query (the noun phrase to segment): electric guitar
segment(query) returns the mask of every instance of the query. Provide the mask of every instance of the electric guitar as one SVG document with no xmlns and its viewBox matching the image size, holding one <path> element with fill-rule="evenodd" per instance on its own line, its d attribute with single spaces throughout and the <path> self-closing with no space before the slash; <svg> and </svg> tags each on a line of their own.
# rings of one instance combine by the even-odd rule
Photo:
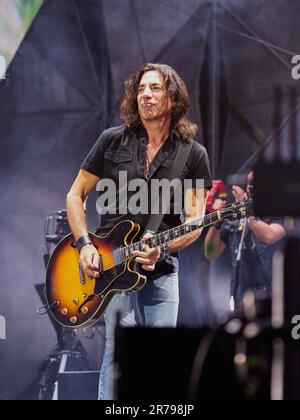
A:
<svg viewBox="0 0 300 420">
<path fill-rule="evenodd" d="M 252 208 L 252 200 L 233 204 L 218 211 L 207 215 L 200 219 L 188 222 L 167 231 L 158 234 L 147 240 L 139 239 L 141 227 L 128 219 L 118 224 L 105 236 L 98 236 L 89 232 L 90 237 L 100 256 L 100 278 L 94 279 L 84 274 L 79 264 L 79 255 L 73 235 L 68 235 L 58 244 L 49 260 L 46 276 L 46 295 L 48 309 L 58 323 L 66 327 L 74 328 L 93 325 L 102 315 L 115 294 L 129 291 L 136 292 L 146 285 L 147 278 L 139 273 L 139 264 L 135 263 L 133 256 L 134 251 L 143 251 L 146 243 L 152 248 L 176 239 L 225 219 L 237 220 L 246 217 Z"/>
</svg>

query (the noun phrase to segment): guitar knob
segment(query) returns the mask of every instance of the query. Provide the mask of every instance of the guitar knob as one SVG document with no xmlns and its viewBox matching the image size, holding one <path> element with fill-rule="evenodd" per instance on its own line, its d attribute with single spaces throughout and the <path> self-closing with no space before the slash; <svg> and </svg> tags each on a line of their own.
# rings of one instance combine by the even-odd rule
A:
<svg viewBox="0 0 300 420">
<path fill-rule="evenodd" d="M 61 311 L 61 314 L 65 316 L 68 314 L 68 309 L 67 308 L 63 308 Z"/>
<path fill-rule="evenodd" d="M 77 317 L 72 317 L 71 319 L 70 317 L 70 321 L 72 324 L 76 324 L 77 322 Z"/>
<path fill-rule="evenodd" d="M 72 302 L 74 305 L 78 305 L 79 303 L 79 299 L 78 298 L 74 298 L 72 301 Z"/>
<path fill-rule="evenodd" d="M 86 306 L 82 308 L 81 311 L 83 314 L 87 314 L 89 310 L 88 307 L 87 308 Z"/>
<path fill-rule="evenodd" d="M 82 294 L 83 299 L 86 299 L 88 295 L 86 294 L 88 293 L 83 293 L 83 296 Z"/>
</svg>

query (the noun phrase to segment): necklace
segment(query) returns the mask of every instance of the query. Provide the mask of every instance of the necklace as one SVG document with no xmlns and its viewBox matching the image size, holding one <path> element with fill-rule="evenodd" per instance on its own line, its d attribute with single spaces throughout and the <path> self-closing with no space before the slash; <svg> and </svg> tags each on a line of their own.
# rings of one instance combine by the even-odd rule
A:
<svg viewBox="0 0 300 420">
<path fill-rule="evenodd" d="M 149 178 L 148 177 L 150 170 L 151 166 L 151 162 L 146 152 L 146 159 L 145 174 L 145 178 Z"/>
<path fill-rule="evenodd" d="M 147 150 L 146 153 L 146 157 L 145 174 L 145 178 L 147 179 L 153 162 L 157 156 L 161 149 L 164 143 L 162 143 L 156 151 L 152 160 L 149 158 Z"/>
</svg>

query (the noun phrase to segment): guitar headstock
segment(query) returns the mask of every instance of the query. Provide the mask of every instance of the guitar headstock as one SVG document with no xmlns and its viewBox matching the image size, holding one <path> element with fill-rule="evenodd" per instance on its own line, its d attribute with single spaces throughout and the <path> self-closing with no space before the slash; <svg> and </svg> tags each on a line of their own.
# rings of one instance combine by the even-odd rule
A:
<svg viewBox="0 0 300 420">
<path fill-rule="evenodd" d="M 239 220 L 250 216 L 253 212 L 253 200 L 246 200 L 248 201 L 238 202 L 234 203 L 222 209 L 221 212 L 222 219 L 235 220 Z"/>
</svg>

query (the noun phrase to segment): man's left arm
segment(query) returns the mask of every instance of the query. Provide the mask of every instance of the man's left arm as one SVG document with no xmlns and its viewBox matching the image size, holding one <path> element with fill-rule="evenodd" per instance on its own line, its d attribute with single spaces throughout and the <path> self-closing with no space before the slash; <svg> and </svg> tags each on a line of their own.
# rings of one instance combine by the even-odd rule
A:
<svg viewBox="0 0 300 420">
<path fill-rule="evenodd" d="M 207 197 L 209 192 L 205 189 L 188 189 L 185 194 L 185 206 L 186 222 L 198 219 L 205 215 Z M 156 263 L 158 262 L 161 255 L 161 251 L 160 247 L 152 248 L 145 244 L 144 252 L 134 251 L 133 254 L 137 263 L 142 264 L 142 268 L 147 271 L 154 271 Z M 187 247 L 198 239 L 201 235 L 202 229 L 200 229 L 168 243 L 168 253 L 174 253 Z M 152 236 L 147 234 L 144 238 L 149 238 Z"/>
<path fill-rule="evenodd" d="M 272 245 L 278 242 L 286 236 L 286 232 L 285 228 L 281 225 L 277 223 L 273 223 L 269 224 L 262 221 L 263 220 L 258 220 L 251 216 L 248 218 L 249 226 L 253 233 L 263 242 L 268 245 Z"/>
<path fill-rule="evenodd" d="M 194 188 L 186 191 L 185 194 L 185 222 L 188 222 L 199 219 L 205 216 L 206 208 L 206 203 L 208 196 L 208 189 L 198 189 Z M 182 250 L 190 245 L 194 242 L 199 238 L 201 234 L 203 229 L 199 229 L 173 241 L 169 242 L 168 251 L 171 254 Z"/>
</svg>

